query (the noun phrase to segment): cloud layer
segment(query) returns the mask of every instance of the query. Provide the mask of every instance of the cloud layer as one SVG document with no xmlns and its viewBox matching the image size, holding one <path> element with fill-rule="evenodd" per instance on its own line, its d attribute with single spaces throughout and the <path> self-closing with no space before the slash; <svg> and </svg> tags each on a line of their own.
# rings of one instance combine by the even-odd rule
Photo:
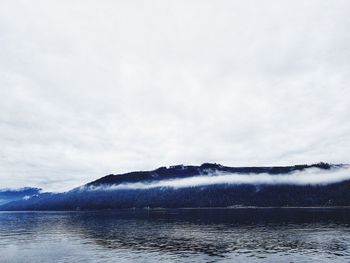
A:
<svg viewBox="0 0 350 263">
<path fill-rule="evenodd" d="M 346 167 L 328 170 L 312 168 L 287 174 L 273 175 L 265 173 L 257 174 L 231 174 L 225 173 L 200 176 L 168 180 L 163 180 L 147 182 L 127 183 L 115 185 L 101 186 L 90 186 L 81 188 L 81 190 L 99 191 L 100 190 L 144 190 L 158 188 L 171 188 L 176 189 L 180 188 L 195 187 L 215 185 L 225 184 L 234 185 L 244 184 L 255 185 L 279 185 L 283 184 L 294 185 L 324 185 L 343 181 L 350 180 L 350 167 L 346 165 Z"/>
<path fill-rule="evenodd" d="M 198 165 L 204 162 L 217 162 L 230 166 L 269 165 L 285 165 L 320 162 L 349 163 L 350 135 L 350 66 L 349 1 L 342 0 L 322 1 L 313 0 L 221 1 L 194 0 L 186 1 L 155 0 L 147 1 L 45 0 L 25 1 L 2 0 L 0 7 L 0 187 L 37 186 L 49 191 L 66 190 L 107 174 L 139 170 L 147 170 L 179 163 Z"/>
</svg>

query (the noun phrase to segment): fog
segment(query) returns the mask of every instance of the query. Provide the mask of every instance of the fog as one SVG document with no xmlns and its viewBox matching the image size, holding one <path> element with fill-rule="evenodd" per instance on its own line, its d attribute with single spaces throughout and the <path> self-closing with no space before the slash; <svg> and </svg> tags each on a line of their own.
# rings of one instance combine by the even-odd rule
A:
<svg viewBox="0 0 350 263">
<path fill-rule="evenodd" d="M 214 173 L 210 175 L 196 176 L 185 178 L 166 180 L 152 181 L 132 183 L 125 183 L 116 185 L 102 186 L 90 186 L 81 189 L 93 190 L 143 190 L 155 188 L 172 188 L 176 189 L 178 188 L 195 187 L 224 184 L 237 185 L 241 184 L 260 185 L 279 185 L 283 184 L 294 185 L 322 185 L 339 182 L 350 179 L 350 166 L 344 166 L 344 167 L 327 170 L 316 168 L 309 168 L 302 171 L 298 171 L 287 174 L 281 174 L 273 175 L 265 173 L 257 174 L 244 174 L 222 173 Z"/>
</svg>

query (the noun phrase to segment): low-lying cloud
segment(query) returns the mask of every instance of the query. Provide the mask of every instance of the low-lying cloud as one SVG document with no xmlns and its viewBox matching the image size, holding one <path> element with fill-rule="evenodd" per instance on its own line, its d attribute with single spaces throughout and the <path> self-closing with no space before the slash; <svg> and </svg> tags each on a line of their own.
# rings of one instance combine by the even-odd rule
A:
<svg viewBox="0 0 350 263">
<path fill-rule="evenodd" d="M 225 184 L 234 185 L 244 184 L 257 185 L 324 185 L 343 181 L 350 180 L 350 166 L 342 166 L 344 167 L 327 170 L 315 168 L 310 168 L 302 171 L 298 171 L 287 174 L 283 174 L 273 175 L 265 173 L 257 174 L 242 174 L 224 173 L 201 176 L 196 176 L 185 178 L 166 180 L 118 184 L 106 186 L 92 186 L 88 187 L 88 190 L 144 190 L 158 188 L 171 188 L 176 189 L 180 188 L 205 186 Z"/>
</svg>

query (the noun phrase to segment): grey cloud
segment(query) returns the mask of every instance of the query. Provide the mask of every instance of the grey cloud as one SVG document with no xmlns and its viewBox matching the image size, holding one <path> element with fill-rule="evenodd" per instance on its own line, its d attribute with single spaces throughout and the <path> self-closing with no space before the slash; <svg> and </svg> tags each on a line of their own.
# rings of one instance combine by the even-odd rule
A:
<svg viewBox="0 0 350 263">
<path fill-rule="evenodd" d="M 177 163 L 198 164 L 205 162 L 218 162 L 227 165 L 272 165 L 321 162 L 347 163 L 350 146 L 350 126 L 348 119 L 350 112 L 349 76 L 350 42 L 348 9 L 350 5 L 347 1 L 223 1 L 89 1 L 17 1 L 3 0 L 0 5 L 0 187 L 39 186 L 47 190 L 68 189 L 106 174 L 153 168 Z"/>
</svg>

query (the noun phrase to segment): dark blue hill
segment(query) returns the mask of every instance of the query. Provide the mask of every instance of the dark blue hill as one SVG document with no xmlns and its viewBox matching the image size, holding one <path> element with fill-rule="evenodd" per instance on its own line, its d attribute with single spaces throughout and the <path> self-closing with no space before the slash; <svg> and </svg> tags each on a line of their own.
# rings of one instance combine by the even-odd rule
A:
<svg viewBox="0 0 350 263">
<path fill-rule="evenodd" d="M 301 171 L 310 168 L 316 168 L 328 170 L 339 165 L 331 165 L 323 162 L 315 164 L 309 165 L 279 166 L 269 167 L 229 167 L 218 164 L 206 163 L 199 166 L 189 166 L 179 165 L 167 167 L 161 167 L 152 171 L 140 171 L 114 175 L 113 173 L 87 184 L 87 186 L 95 186 L 102 185 L 128 183 L 144 181 L 164 180 L 189 177 L 212 174 L 214 172 L 236 173 L 247 174 L 259 174 L 263 173 L 272 174 L 285 174 L 297 171 Z"/>
<path fill-rule="evenodd" d="M 38 195 L 40 193 L 41 189 L 37 188 L 25 187 L 27 188 L 13 189 L 0 189 L 0 205 L 11 202 L 19 200 L 21 200 L 24 198 L 28 198 L 34 195 Z"/>
<path fill-rule="evenodd" d="M 277 178 L 287 174 L 291 179 L 299 173 L 305 172 L 305 176 L 309 176 L 312 171 L 327 173 L 332 177 L 334 172 L 341 170 L 346 174 L 348 170 L 342 165 L 332 165 L 324 163 L 309 165 L 283 166 L 275 167 L 228 167 L 217 164 L 204 164 L 200 166 L 172 166 L 168 168 L 162 167 L 152 171 L 144 171 L 115 175 L 109 175 L 80 187 L 64 193 L 45 193 L 34 196 L 27 200 L 22 200 L 9 203 L 0 206 L 0 210 L 92 210 L 130 208 L 161 208 L 209 207 L 251 206 L 266 207 L 288 207 L 292 206 L 305 207 L 317 206 L 321 207 L 338 206 L 350 206 L 350 182 L 347 178 L 329 183 L 316 184 L 300 183 L 227 183 L 221 182 L 213 184 L 192 185 L 177 187 L 168 187 L 167 183 L 187 179 L 199 179 L 203 178 L 216 180 L 218 175 L 244 175 L 248 178 L 255 175 L 267 175 L 271 178 Z M 166 182 L 160 186 L 157 184 Z"/>
</svg>

